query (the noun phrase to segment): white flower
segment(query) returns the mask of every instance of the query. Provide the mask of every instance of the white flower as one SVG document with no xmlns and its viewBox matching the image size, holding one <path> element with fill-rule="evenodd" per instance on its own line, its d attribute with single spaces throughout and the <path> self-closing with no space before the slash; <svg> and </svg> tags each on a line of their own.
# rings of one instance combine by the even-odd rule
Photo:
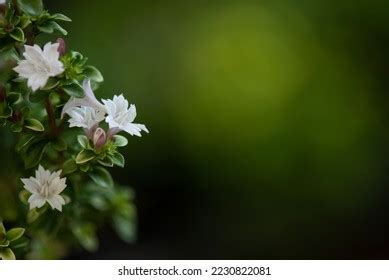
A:
<svg viewBox="0 0 389 280">
<path fill-rule="evenodd" d="M 72 97 L 68 101 L 64 106 L 62 110 L 61 117 L 62 119 L 65 113 L 69 114 L 70 111 L 75 107 L 81 107 L 81 106 L 94 108 L 98 111 L 105 113 L 105 108 L 96 98 L 91 87 L 90 80 L 87 79 L 83 81 L 83 89 L 86 95 L 82 98 L 78 98 Z"/>
<path fill-rule="evenodd" d="M 70 117 L 71 118 L 67 121 L 69 122 L 69 127 L 79 127 L 84 128 L 88 130 L 94 129 L 105 117 L 105 113 L 101 111 L 96 110 L 95 108 L 82 106 L 80 107 L 74 107 L 70 109 L 67 113 Z"/>
<path fill-rule="evenodd" d="M 62 207 L 65 203 L 64 198 L 60 194 L 66 187 L 66 178 L 60 178 L 60 173 L 63 171 L 61 170 L 52 173 L 48 170 L 46 170 L 40 165 L 36 173 L 35 177 L 25 178 L 20 179 L 24 183 L 24 188 L 32 194 L 27 201 L 30 203 L 30 209 L 39 208 L 43 206 L 47 201 L 52 208 L 53 209 L 57 209 L 62 212 Z"/>
<path fill-rule="evenodd" d="M 25 51 L 22 55 L 27 59 L 19 61 L 18 65 L 14 69 L 18 73 L 20 77 L 28 79 L 28 86 L 34 91 L 45 86 L 49 78 L 56 76 L 64 72 L 63 64 L 59 60 L 58 43 L 53 44 L 49 42 L 44 46 L 43 51 L 38 45 L 30 46 L 25 44 Z"/>
<path fill-rule="evenodd" d="M 149 132 L 145 126 L 146 125 L 140 124 L 132 123 L 136 116 L 136 107 L 132 104 L 128 109 L 128 102 L 122 95 L 118 96 L 114 95 L 113 100 L 102 100 L 105 106 L 105 109 L 108 115 L 106 118 L 106 122 L 108 123 L 111 130 L 111 135 L 122 130 L 125 131 L 131 135 L 135 135 L 141 137 L 140 133 L 142 130 L 148 133 Z"/>
</svg>

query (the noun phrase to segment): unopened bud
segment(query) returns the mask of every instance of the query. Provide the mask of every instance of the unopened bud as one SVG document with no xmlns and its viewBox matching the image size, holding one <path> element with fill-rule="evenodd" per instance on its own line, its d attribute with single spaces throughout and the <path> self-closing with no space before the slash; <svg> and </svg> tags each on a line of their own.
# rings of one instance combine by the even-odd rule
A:
<svg viewBox="0 0 389 280">
<path fill-rule="evenodd" d="M 57 49 L 60 55 L 61 56 L 62 56 L 66 53 L 67 49 L 66 44 L 63 38 L 59 38 L 55 41 L 59 44 L 58 49 Z"/>
<path fill-rule="evenodd" d="M 106 134 L 106 133 L 102 128 L 98 127 L 95 131 L 93 137 L 93 143 L 95 148 L 98 149 L 102 147 L 105 144 L 107 139 Z"/>
</svg>

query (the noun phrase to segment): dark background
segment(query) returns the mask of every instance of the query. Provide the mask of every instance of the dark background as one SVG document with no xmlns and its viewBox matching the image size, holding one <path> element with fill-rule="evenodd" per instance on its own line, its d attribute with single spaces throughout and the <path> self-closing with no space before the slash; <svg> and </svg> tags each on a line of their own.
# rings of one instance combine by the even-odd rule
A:
<svg viewBox="0 0 389 280">
<path fill-rule="evenodd" d="M 96 254 L 75 253 L 71 258 L 148 259 L 164 258 L 175 259 L 321 259 L 331 258 L 364 259 L 389 258 L 389 231 L 388 118 L 389 98 L 389 2 L 384 0 L 362 1 L 242 1 L 156 1 L 100 0 L 90 1 L 45 1 L 50 11 L 64 13 L 74 20 L 66 26 L 70 35 L 66 38 L 69 48 L 83 52 L 102 72 L 106 81 L 96 93 L 100 98 L 122 93 L 138 108 L 138 121 L 147 125 L 151 133 L 141 138 L 132 137 L 126 151 L 127 164 L 125 170 L 115 169 L 115 178 L 123 184 L 129 184 L 135 189 L 139 224 L 137 244 L 125 246 L 108 227 L 101 235 L 101 248 Z"/>
</svg>

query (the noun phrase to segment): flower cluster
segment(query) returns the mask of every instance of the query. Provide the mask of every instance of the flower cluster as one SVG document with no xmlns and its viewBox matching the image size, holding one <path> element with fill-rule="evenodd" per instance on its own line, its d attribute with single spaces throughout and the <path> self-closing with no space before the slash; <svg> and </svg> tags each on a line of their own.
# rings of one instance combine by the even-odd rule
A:
<svg viewBox="0 0 389 280">
<path fill-rule="evenodd" d="M 84 97 L 80 98 L 72 96 L 63 107 L 60 118 L 64 118 L 66 114 L 70 116 L 69 121 L 69 127 L 78 127 L 83 128 L 87 137 L 91 140 L 96 149 L 100 149 L 110 139 L 119 132 L 124 131 L 132 135 L 141 137 L 141 131 L 149 132 L 144 124 L 133 123 L 136 116 L 136 107 L 132 104 L 130 105 L 123 95 L 117 96 L 115 95 L 112 100 L 106 99 L 102 100 L 103 104 L 98 101 L 92 89 L 90 79 L 85 79 L 82 86 L 84 93 Z M 27 83 L 33 92 L 37 90 L 45 87 L 50 77 L 56 77 L 64 72 L 64 67 L 62 63 L 59 59 L 60 55 L 59 50 L 60 44 L 47 42 L 42 50 L 38 45 L 30 46 L 25 44 L 24 60 L 20 60 L 17 66 L 12 69 L 19 74 L 20 78 L 27 79 Z M 51 173 L 40 166 L 36 173 L 36 178 L 22 179 L 25 189 L 32 193 L 28 201 L 30 204 L 30 209 L 42 207 L 47 201 L 53 209 L 61 211 L 65 201 L 59 194 L 66 187 L 65 183 L 66 179 L 59 179 L 60 171 Z M 109 128 L 108 133 L 98 125 L 104 120 L 108 124 Z"/>
<path fill-rule="evenodd" d="M 8 184 L 12 190 L 7 193 L 18 193 L 21 203 L 14 205 L 14 214 L 9 221 L 3 220 L 0 212 L 0 259 L 13 259 L 17 256 L 36 258 L 46 258 L 61 257 L 71 248 L 78 245 L 89 251 L 96 251 L 98 244 L 97 231 L 102 224 L 109 224 L 125 242 L 132 242 L 135 238 L 135 228 L 136 212 L 132 200 L 132 193 L 129 187 L 116 184 L 108 168 L 125 166 L 125 158 L 119 150 L 128 144 L 128 140 L 121 132 L 140 137 L 142 132 L 149 132 L 145 125 L 134 122 L 137 114 L 135 105 L 129 103 L 123 94 L 115 95 L 110 99 L 97 99 L 94 92 L 104 80 L 99 70 L 88 64 L 87 58 L 77 51 L 68 50 L 64 39 L 60 37 L 41 45 L 35 43 L 35 39 L 42 33 L 48 34 L 59 33 L 66 36 L 67 32 L 58 22 L 71 22 L 70 18 L 62 14 L 51 14 L 45 10 L 41 0 L 26 0 L 10 1 L 0 0 L 0 67 L 2 72 L 0 76 L 0 125 L 16 134 L 15 147 L 24 166 L 24 170 L 16 163 L 19 176 L 18 184 Z M 19 224 L 27 225 L 26 231 L 20 227 L 6 231 L 5 226 Z M 28 240 L 23 236 L 25 232 L 31 240 L 31 246 L 28 245 Z M 54 247 L 50 250 L 38 250 L 43 247 Z M 50 252 L 55 255 L 44 255 L 46 251 Z M 30 175 L 35 169 L 35 176 Z"/>
<path fill-rule="evenodd" d="M 90 80 L 84 80 L 83 87 L 86 96 L 82 98 L 71 98 L 64 106 L 61 115 L 68 114 L 70 117 L 69 122 L 71 127 L 79 127 L 84 128 L 87 136 L 100 146 L 103 144 L 101 139 L 107 139 L 105 131 L 99 127 L 100 122 L 105 119 L 109 126 L 109 130 L 107 136 L 110 138 L 121 131 L 125 131 L 131 135 L 135 135 L 141 137 L 141 131 L 149 132 L 146 127 L 142 124 L 133 123 L 136 116 L 136 109 L 135 105 L 131 104 L 130 107 L 128 102 L 123 95 L 117 96 L 115 95 L 112 100 L 102 100 L 103 104 L 100 103 L 96 98 L 91 87 Z"/>
</svg>

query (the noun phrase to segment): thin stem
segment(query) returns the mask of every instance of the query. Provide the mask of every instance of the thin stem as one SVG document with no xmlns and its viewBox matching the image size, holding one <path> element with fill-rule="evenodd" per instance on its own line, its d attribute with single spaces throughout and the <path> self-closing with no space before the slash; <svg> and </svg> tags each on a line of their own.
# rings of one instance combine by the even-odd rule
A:
<svg viewBox="0 0 389 280">
<path fill-rule="evenodd" d="M 52 104 L 49 97 L 47 97 L 45 101 L 45 106 L 48 117 L 49 125 L 51 130 L 52 136 L 57 136 L 58 134 L 58 127 L 57 127 L 55 118 L 54 111 Z"/>
</svg>

